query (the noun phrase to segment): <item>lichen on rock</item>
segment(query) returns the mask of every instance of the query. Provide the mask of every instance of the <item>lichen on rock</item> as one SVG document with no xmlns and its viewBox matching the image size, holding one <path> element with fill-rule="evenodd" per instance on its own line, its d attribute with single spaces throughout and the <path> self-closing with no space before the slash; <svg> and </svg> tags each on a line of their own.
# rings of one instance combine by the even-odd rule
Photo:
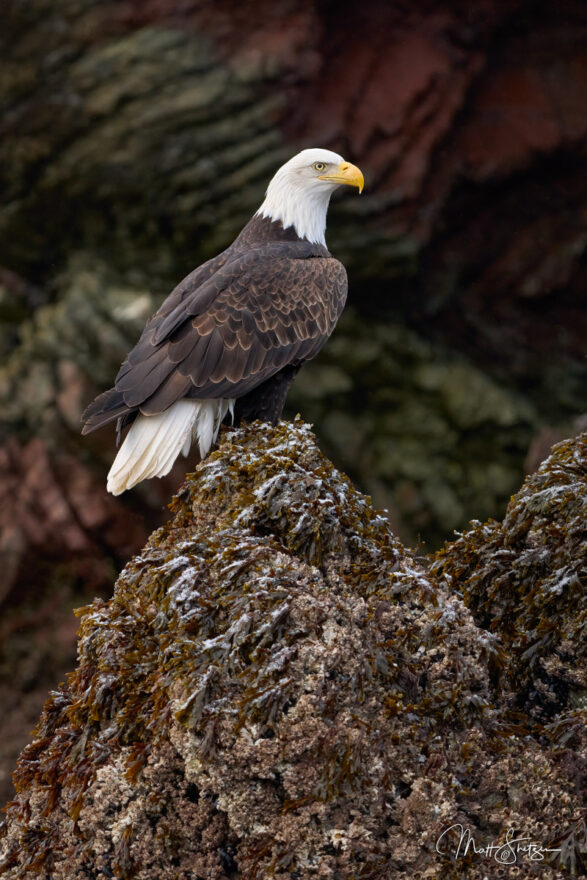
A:
<svg viewBox="0 0 587 880">
<path fill-rule="evenodd" d="M 197 467 L 173 502 L 173 520 L 153 534 L 143 551 L 121 572 L 111 601 L 98 600 L 81 611 L 78 665 L 66 684 L 49 698 L 31 744 L 22 753 L 15 776 L 17 796 L 8 808 L 0 840 L 0 874 L 12 880 L 38 875 L 55 880 L 94 878 L 313 878 L 478 877 L 479 864 L 437 852 L 436 841 L 454 823 L 472 824 L 480 841 L 503 838 L 510 828 L 522 829 L 545 846 L 557 836 L 566 843 L 556 868 L 542 868 L 542 876 L 563 877 L 558 868 L 576 864 L 581 832 L 574 746 L 582 734 L 577 725 L 558 753 L 501 710 L 492 688 L 491 671 L 504 662 L 498 636 L 478 627 L 461 597 L 399 544 L 385 519 L 319 451 L 308 425 L 298 422 L 225 431 L 218 449 Z M 502 877 L 490 862 L 483 876 Z"/>
</svg>

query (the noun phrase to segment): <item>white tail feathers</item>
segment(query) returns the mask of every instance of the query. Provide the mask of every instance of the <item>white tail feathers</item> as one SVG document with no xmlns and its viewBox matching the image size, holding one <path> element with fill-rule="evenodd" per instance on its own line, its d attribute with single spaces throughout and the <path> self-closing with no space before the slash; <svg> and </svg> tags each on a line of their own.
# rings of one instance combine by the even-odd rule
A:
<svg viewBox="0 0 587 880">
<path fill-rule="evenodd" d="M 201 459 L 205 457 L 216 438 L 222 421 L 228 411 L 233 412 L 235 400 L 229 399 L 189 400 L 185 399 L 177 402 L 164 412 L 153 416 L 138 415 L 129 430 L 108 474 L 107 489 L 114 495 L 118 495 L 145 479 L 164 476 L 169 472 L 180 453 L 187 457 L 193 440 L 197 440 Z"/>
</svg>

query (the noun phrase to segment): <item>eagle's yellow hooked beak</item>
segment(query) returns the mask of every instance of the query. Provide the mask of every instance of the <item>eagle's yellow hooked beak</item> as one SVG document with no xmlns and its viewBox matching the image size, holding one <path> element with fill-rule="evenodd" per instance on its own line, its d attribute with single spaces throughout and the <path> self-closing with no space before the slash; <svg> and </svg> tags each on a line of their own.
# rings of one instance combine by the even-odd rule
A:
<svg viewBox="0 0 587 880">
<path fill-rule="evenodd" d="M 364 186 L 364 178 L 362 173 L 358 167 L 348 162 L 344 161 L 339 164 L 337 169 L 331 174 L 323 175 L 319 175 L 319 180 L 329 180 L 341 184 L 345 184 L 358 187 L 360 194 Z"/>
</svg>

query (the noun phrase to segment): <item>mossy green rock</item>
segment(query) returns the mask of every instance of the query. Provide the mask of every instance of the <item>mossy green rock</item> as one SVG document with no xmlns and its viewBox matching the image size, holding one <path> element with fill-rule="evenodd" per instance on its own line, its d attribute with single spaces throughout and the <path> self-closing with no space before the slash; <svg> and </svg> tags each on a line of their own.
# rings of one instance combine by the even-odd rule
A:
<svg viewBox="0 0 587 880">
<path fill-rule="evenodd" d="M 479 864 L 436 851 L 441 832 L 458 822 L 474 825 L 479 840 L 503 839 L 508 828 L 521 829 L 544 846 L 558 834 L 567 842 L 557 862 L 562 868 L 577 859 L 578 795 L 572 788 L 572 766 L 499 709 L 489 672 L 501 663 L 498 637 L 477 627 L 463 601 L 434 578 L 395 539 L 386 520 L 318 450 L 308 426 L 297 422 L 226 432 L 218 449 L 189 477 L 173 505 L 174 517 L 121 572 L 112 600 L 83 608 L 77 669 L 47 703 L 33 740 L 20 757 L 16 775 L 17 799 L 9 806 L 2 835 L 0 874 L 11 879 L 40 876 L 54 880 L 97 878 L 341 878 L 438 876 L 478 878 Z M 565 755 L 571 754 L 582 732 L 577 726 L 565 740 Z M 488 863 L 483 876 L 499 877 L 500 865 Z M 558 869 L 543 867 L 541 876 L 563 877 Z"/>
</svg>

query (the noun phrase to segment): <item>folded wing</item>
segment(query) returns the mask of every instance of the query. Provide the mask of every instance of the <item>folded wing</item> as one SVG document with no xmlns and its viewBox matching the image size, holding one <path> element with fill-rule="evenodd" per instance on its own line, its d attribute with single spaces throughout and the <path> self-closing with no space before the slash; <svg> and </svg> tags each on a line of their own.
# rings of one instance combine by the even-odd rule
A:
<svg viewBox="0 0 587 880">
<path fill-rule="evenodd" d="M 240 398 L 289 364 L 299 364 L 315 356 L 329 337 L 344 306 L 347 289 L 346 273 L 341 263 L 329 256 L 308 256 L 307 244 L 288 242 L 268 245 L 226 258 L 222 256 L 201 267 L 185 279 L 167 299 L 146 326 L 141 337 L 122 365 L 113 388 L 98 397 L 84 413 L 84 434 L 121 416 L 127 422 L 136 411 L 148 415 L 160 414 L 182 398 L 197 399 Z"/>
</svg>

